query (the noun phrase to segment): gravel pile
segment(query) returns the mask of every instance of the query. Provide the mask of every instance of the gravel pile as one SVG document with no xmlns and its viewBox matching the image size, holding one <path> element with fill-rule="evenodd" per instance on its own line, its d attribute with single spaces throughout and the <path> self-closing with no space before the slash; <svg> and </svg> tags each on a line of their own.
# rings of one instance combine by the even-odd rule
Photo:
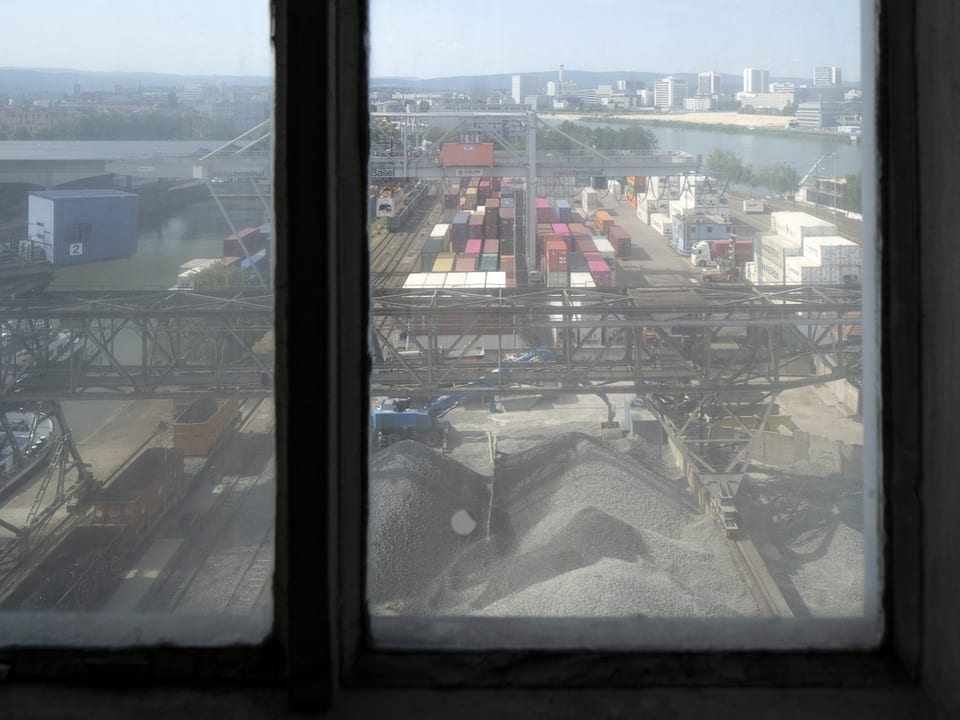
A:
<svg viewBox="0 0 960 720">
<path fill-rule="evenodd" d="M 812 616 L 817 617 L 861 617 L 864 609 L 864 540 L 862 532 L 841 523 L 835 523 L 803 535 L 789 546 L 790 556 L 795 569 L 789 576 Z"/>
<path fill-rule="evenodd" d="M 489 479 L 415 441 L 406 440 L 390 446 L 372 456 L 369 467 L 370 475 L 368 524 L 368 593 L 371 603 L 396 602 L 416 604 L 456 555 L 474 545 L 486 529 L 485 522 L 490 502 Z M 464 510 L 479 524 L 469 536 L 458 535 L 452 527 L 453 517 Z"/>
<path fill-rule="evenodd" d="M 377 453 L 371 460 L 370 593 L 374 612 L 413 612 L 443 615 L 553 616 L 718 616 L 755 615 L 758 611 L 727 549 L 722 533 L 712 520 L 689 510 L 676 488 L 633 458 L 581 433 L 568 433 L 503 458 L 492 481 L 414 442 L 399 443 Z M 450 517 L 463 508 L 479 522 L 469 536 L 457 536 L 451 529 Z"/>
</svg>

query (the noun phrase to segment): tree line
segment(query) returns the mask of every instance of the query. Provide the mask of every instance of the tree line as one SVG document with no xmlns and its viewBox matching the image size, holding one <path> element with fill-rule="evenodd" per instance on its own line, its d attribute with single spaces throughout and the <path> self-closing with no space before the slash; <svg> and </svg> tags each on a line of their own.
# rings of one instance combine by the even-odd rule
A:
<svg viewBox="0 0 960 720">
<path fill-rule="evenodd" d="M 230 138 L 238 135 L 231 121 L 211 118 L 195 114 L 175 114 L 154 112 L 130 114 L 109 113 L 94 115 L 84 115 L 71 118 L 48 129 L 34 131 L 24 128 L 7 131 L 1 139 L 12 140 L 212 140 Z"/>
<path fill-rule="evenodd" d="M 720 149 L 716 149 L 706 158 L 705 165 L 709 170 L 726 176 L 733 185 L 752 188 L 766 188 L 778 194 L 794 193 L 798 190 L 801 177 L 792 165 L 783 161 L 764 166 L 758 170 L 745 163 L 733 153 Z M 861 178 L 859 173 L 845 176 L 846 183 L 843 187 L 840 199 L 845 208 L 859 213 L 861 205 L 860 200 Z"/>
</svg>

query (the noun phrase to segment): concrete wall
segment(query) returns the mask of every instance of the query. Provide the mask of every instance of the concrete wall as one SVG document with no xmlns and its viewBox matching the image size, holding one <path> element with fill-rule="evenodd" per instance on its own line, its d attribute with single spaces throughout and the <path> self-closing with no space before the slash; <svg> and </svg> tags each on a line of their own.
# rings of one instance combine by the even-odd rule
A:
<svg viewBox="0 0 960 720">
<path fill-rule="evenodd" d="M 857 444 L 848 444 L 825 437 L 801 431 L 796 431 L 791 435 L 773 432 L 758 432 L 751 448 L 751 460 L 760 464 L 795 469 L 806 473 L 825 474 L 836 473 L 845 478 L 855 479 L 863 476 L 862 446 Z"/>
</svg>

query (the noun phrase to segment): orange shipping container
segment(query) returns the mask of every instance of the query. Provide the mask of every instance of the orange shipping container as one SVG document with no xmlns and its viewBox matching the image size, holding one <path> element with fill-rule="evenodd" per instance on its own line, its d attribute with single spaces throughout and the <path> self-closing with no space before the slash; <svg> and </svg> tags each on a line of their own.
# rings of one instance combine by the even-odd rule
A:
<svg viewBox="0 0 960 720">
<path fill-rule="evenodd" d="M 445 167 L 453 166 L 464 167 L 491 167 L 494 163 L 494 145 L 490 143 L 474 143 L 470 144 L 452 143 L 444 143 L 439 156 L 441 165 Z"/>
</svg>

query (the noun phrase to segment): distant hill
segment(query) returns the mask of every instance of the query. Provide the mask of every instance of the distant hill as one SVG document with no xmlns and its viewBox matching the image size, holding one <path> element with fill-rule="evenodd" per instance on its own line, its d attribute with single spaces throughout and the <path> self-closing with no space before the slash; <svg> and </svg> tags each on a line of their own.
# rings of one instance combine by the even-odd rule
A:
<svg viewBox="0 0 960 720">
<path fill-rule="evenodd" d="M 272 77 L 254 76 L 185 75 L 137 72 L 96 72 L 61 69 L 0 68 L 0 96 L 6 96 L 36 93 L 72 93 L 75 85 L 79 84 L 82 92 L 112 91 L 117 84 L 127 89 L 140 87 L 147 88 L 180 86 L 198 84 L 215 84 L 223 81 L 226 85 L 269 86 L 273 84 Z"/>
</svg>

